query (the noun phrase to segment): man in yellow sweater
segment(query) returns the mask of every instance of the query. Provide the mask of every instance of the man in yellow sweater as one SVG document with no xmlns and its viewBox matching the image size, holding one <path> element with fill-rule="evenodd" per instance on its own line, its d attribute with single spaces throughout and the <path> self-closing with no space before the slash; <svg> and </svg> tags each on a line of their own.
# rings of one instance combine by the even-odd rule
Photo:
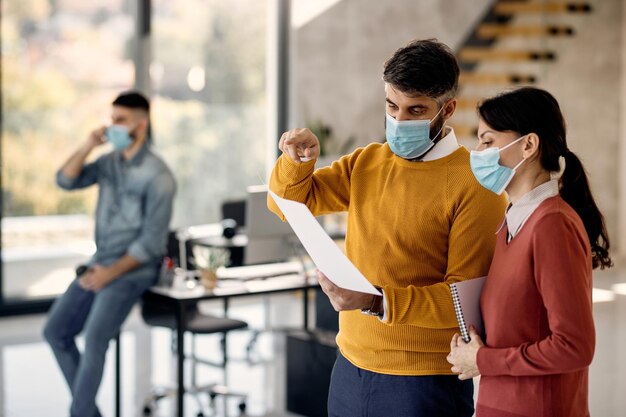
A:
<svg viewBox="0 0 626 417">
<path fill-rule="evenodd" d="M 269 187 L 280 196 L 305 203 L 315 215 L 348 211 L 346 251 L 349 258 L 371 283 L 382 289 L 382 297 L 341 289 L 320 273 L 320 284 L 336 310 L 340 311 L 340 330 L 337 337 L 340 354 L 333 370 L 328 405 L 330 416 L 406 417 L 470 417 L 473 413 L 473 381 L 461 381 L 452 373 L 446 360 L 452 335 L 458 328 L 448 284 L 487 274 L 495 245 L 495 234 L 504 214 L 505 200 L 481 187 L 471 172 L 468 150 L 459 146 L 453 130 L 445 124 L 455 111 L 459 69 L 456 59 L 448 47 L 434 40 L 420 40 L 401 48 L 385 63 L 383 75 L 386 97 L 386 144 L 373 143 L 339 159 L 329 167 L 313 170 L 319 152 L 319 140 L 309 129 L 294 129 L 283 134 L 278 147 L 284 152 L 275 165 Z M 284 219 L 282 214 L 270 198 L 268 207 Z"/>
</svg>

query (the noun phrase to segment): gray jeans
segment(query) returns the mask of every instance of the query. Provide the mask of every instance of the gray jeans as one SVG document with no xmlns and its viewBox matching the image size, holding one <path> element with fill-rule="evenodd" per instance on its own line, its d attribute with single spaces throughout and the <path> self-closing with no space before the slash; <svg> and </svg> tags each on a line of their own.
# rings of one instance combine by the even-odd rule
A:
<svg viewBox="0 0 626 417">
<path fill-rule="evenodd" d="M 110 341 L 118 332 L 134 304 L 147 288 L 155 283 L 157 273 L 151 268 L 142 268 L 142 270 L 121 277 L 96 293 L 86 290 L 79 286 L 77 278 L 72 282 L 64 294 L 57 299 L 49 311 L 49 315 L 43 334 L 50 345 L 71 391 L 72 399 L 70 413 L 71 417 L 101 417 L 95 401 L 102 377 L 106 352 Z M 84 329 L 85 347 L 83 353 L 79 352 L 74 338 Z"/>
</svg>

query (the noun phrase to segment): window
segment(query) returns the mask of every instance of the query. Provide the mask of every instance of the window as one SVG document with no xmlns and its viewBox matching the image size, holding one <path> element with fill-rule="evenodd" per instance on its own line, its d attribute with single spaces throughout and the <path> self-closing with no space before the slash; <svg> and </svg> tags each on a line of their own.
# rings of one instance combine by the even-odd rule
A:
<svg viewBox="0 0 626 417">
<path fill-rule="evenodd" d="M 221 201 L 246 197 L 246 186 L 260 183 L 265 178 L 267 105 L 265 84 L 266 38 L 266 16 L 267 2 L 255 0 L 154 0 L 153 5 L 152 32 L 153 59 L 149 68 L 154 91 L 152 113 L 156 149 L 167 161 L 178 181 L 178 189 L 172 225 L 177 227 L 219 221 Z"/>
<path fill-rule="evenodd" d="M 133 87 L 137 76 L 134 61 L 137 55 L 136 6 L 151 3 L 114 0 L 85 2 L 77 0 L 4 0 L 1 5 L 2 78 L 1 82 L 2 144 L 2 277 L 0 291 L 5 304 L 49 299 L 64 291 L 72 277 L 75 266 L 88 259 L 95 249 L 93 242 L 93 213 L 98 188 L 75 192 L 62 191 L 54 184 L 55 172 L 95 127 L 109 122 L 110 103 L 119 92 Z M 152 125 L 155 147 L 171 167 L 179 183 L 172 226 L 178 227 L 219 221 L 222 201 L 245 198 L 247 186 L 260 183 L 266 178 L 266 165 L 276 150 L 275 138 L 268 140 L 268 106 L 266 96 L 267 9 L 274 3 L 254 0 L 152 0 L 150 37 L 152 56 L 149 71 L 152 89 Z"/>
<path fill-rule="evenodd" d="M 134 36 L 135 19 L 123 0 L 92 1 L 70 0 L 4 0 L 2 4 L 1 27 L 2 59 L 2 257 L 3 263 L 2 290 L 5 299 L 28 299 L 47 298 L 65 290 L 76 264 L 88 258 L 94 249 L 92 214 L 96 196 L 95 189 L 70 193 L 58 189 L 54 182 L 55 172 L 95 127 L 107 122 L 110 110 L 109 104 L 119 91 L 132 87 L 135 78 L 130 44 Z"/>
</svg>

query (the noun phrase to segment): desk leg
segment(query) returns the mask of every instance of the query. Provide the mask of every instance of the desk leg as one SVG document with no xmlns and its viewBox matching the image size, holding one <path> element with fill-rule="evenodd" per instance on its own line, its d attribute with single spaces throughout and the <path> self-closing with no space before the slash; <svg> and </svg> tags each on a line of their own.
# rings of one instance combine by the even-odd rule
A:
<svg viewBox="0 0 626 417">
<path fill-rule="evenodd" d="M 223 366 L 224 370 L 223 377 L 223 382 L 224 386 L 228 386 L 228 373 L 227 368 L 228 356 L 227 351 L 228 353 L 227 344 L 227 333 L 222 333 L 222 342 Z M 229 303 L 229 298 L 226 297 L 223 299 L 224 317 L 228 317 Z M 224 399 L 225 414 L 227 417 L 227 401 L 225 396 Z"/>
<path fill-rule="evenodd" d="M 309 289 L 307 288 L 308 289 L 304 289 L 303 310 L 303 327 L 304 331 L 308 331 L 309 315 Z"/>
<path fill-rule="evenodd" d="M 178 376 L 177 397 L 177 405 L 178 417 L 184 417 L 184 405 L 183 407 L 185 390 L 184 381 L 184 356 L 185 352 L 184 347 L 184 338 L 185 308 L 184 303 L 179 303 L 177 314 L 177 372 Z"/>
<path fill-rule="evenodd" d="M 120 407 L 121 399 L 121 362 L 120 332 L 115 337 L 115 393 L 115 417 L 121 417 L 121 405 Z"/>
</svg>

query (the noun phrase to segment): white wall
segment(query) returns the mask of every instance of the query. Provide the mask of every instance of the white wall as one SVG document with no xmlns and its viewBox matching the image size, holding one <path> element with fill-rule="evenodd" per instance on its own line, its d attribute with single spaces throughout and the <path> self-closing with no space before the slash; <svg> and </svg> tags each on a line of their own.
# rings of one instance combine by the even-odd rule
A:
<svg viewBox="0 0 626 417">
<path fill-rule="evenodd" d="M 355 135 L 360 145 L 384 138 L 384 100 L 383 83 L 381 79 L 384 61 L 390 57 L 396 49 L 415 39 L 436 37 L 454 49 L 461 42 L 477 20 L 481 18 L 488 0 L 478 0 L 470 2 L 462 0 L 398 0 L 390 1 L 368 0 L 342 0 L 303 26 L 296 29 L 293 34 L 292 53 L 294 61 L 292 83 L 294 113 L 292 126 L 304 126 L 310 121 L 319 119 L 332 127 L 340 139 Z"/>
<path fill-rule="evenodd" d="M 626 161 L 620 157 L 620 149 L 625 145 L 623 119 L 621 113 L 626 100 L 626 96 L 621 94 L 624 68 L 622 62 L 626 53 L 626 46 L 622 35 L 624 23 L 624 0 L 592 0 L 592 14 L 578 16 L 573 21 L 576 32 L 574 38 L 553 39 L 546 42 L 546 47 L 556 50 L 558 55 L 556 63 L 546 66 L 539 85 L 553 93 L 560 102 L 568 127 L 568 145 L 582 160 L 588 172 L 592 188 L 597 201 L 606 218 L 613 247 L 621 246 L 621 251 L 626 250 L 626 244 L 623 240 L 624 234 L 619 232 L 619 218 L 625 215 L 626 205 L 620 203 L 626 184 L 620 181 L 620 168 Z"/>
<path fill-rule="evenodd" d="M 384 96 L 381 78 L 383 63 L 396 49 L 413 39 L 435 37 L 456 50 L 492 2 L 487 0 L 469 2 L 461 0 L 396 0 L 392 2 L 373 0 L 341 0 L 301 27 L 294 29 L 292 45 L 292 126 L 305 126 L 311 121 L 320 120 L 331 126 L 339 138 L 356 136 L 359 146 L 383 138 Z M 568 124 L 568 146 L 579 155 L 588 170 L 593 190 L 601 209 L 605 214 L 613 246 L 626 252 L 626 166 L 626 128 L 626 49 L 625 6 L 623 0 L 591 0 L 593 10 L 591 14 L 565 15 L 522 16 L 515 18 L 515 24 L 567 24 L 573 26 L 576 32 L 573 37 L 508 39 L 499 42 L 497 47 L 521 49 L 545 49 L 557 51 L 557 61 L 550 63 L 487 63 L 481 65 L 484 71 L 529 73 L 538 76 L 538 86 L 547 89 L 559 100 Z M 488 96 L 502 90 L 502 85 L 463 90 L 462 94 Z M 457 112 L 452 121 L 457 123 L 476 122 L 474 110 Z"/>
</svg>

